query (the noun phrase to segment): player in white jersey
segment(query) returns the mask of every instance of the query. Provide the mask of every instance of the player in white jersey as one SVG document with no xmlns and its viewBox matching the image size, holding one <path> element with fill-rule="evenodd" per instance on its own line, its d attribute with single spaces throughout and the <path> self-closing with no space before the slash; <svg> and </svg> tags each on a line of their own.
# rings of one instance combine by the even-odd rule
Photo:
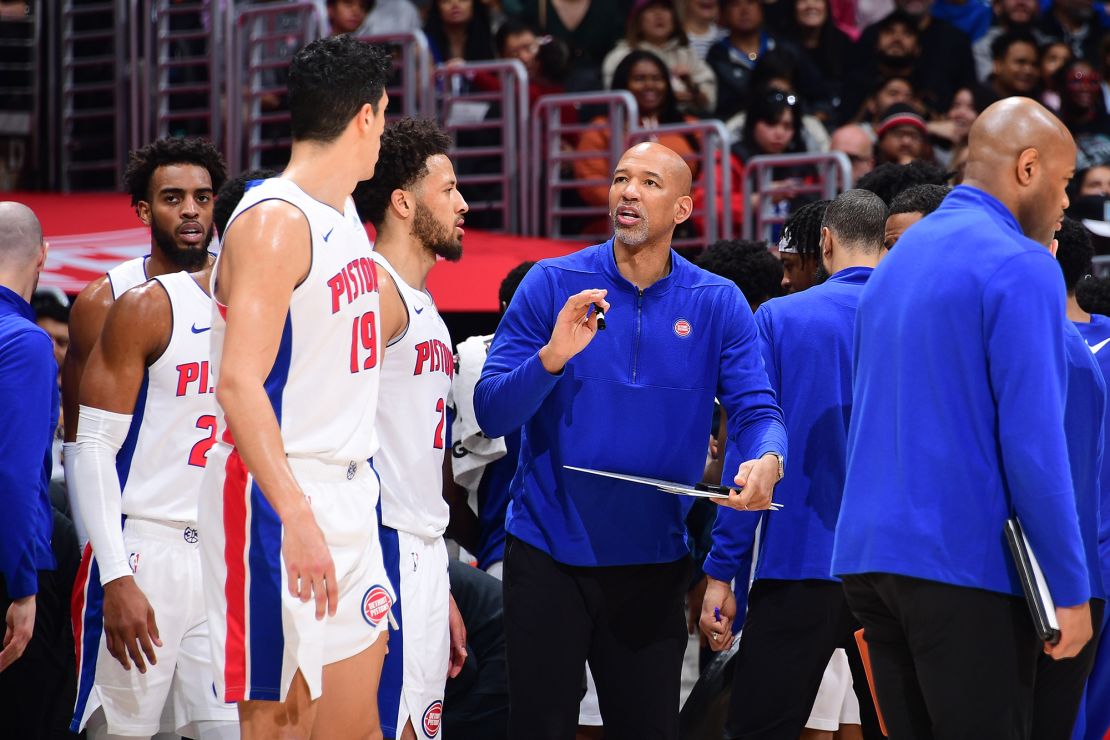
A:
<svg viewBox="0 0 1110 740">
<path fill-rule="evenodd" d="M 78 697 L 72 729 L 78 731 L 88 724 L 90 738 L 150 737 L 160 732 L 174 732 L 205 740 L 238 739 L 237 713 L 211 693 L 211 659 L 201 583 L 197 502 L 201 477 L 217 433 L 208 337 L 211 301 L 203 285 L 210 275 L 207 268 L 195 274 L 179 272 L 162 275 L 121 295 L 110 308 L 101 336 L 88 361 L 80 392 L 80 426 L 71 464 L 73 496 L 79 503 L 91 543 L 78 575 L 73 606 L 75 640 L 78 650 Z"/>
<path fill-rule="evenodd" d="M 459 191 L 448 153 L 452 140 L 431 121 L 404 119 L 389 125 L 383 134 L 377 174 L 356 191 L 361 214 L 378 230 L 374 256 L 378 268 L 382 299 L 382 337 L 385 344 L 377 425 L 380 448 L 373 462 L 381 482 L 380 516 L 382 549 L 390 580 L 398 598 L 393 612 L 399 627 L 391 639 L 378 693 L 383 735 L 389 738 L 436 738 L 439 732 L 447 672 L 457 673 L 465 659 L 465 631 L 449 591 L 446 548 L 443 537 L 449 518 L 449 508 L 442 495 L 442 469 L 448 428 L 447 407 L 454 367 L 450 334 L 425 286 L 428 273 L 440 257 L 454 261 L 462 256 L 462 223 L 468 206 Z"/>
<path fill-rule="evenodd" d="M 124 292 L 154 277 L 179 271 L 196 272 L 207 265 L 207 249 L 213 237 L 212 198 L 226 179 L 226 168 L 221 154 L 209 141 L 193 138 L 172 137 L 157 140 L 130 153 L 124 184 L 140 221 L 151 228 L 150 254 L 123 263 L 87 285 L 76 298 L 71 309 L 69 325 L 70 342 L 62 368 L 62 391 L 64 434 L 63 461 L 67 469 L 71 466 L 78 423 L 79 385 L 88 359 L 98 339 L 110 307 Z M 87 540 L 80 513 L 70 495 L 74 521 L 82 547 Z"/>
<path fill-rule="evenodd" d="M 376 702 L 365 693 L 375 691 L 387 643 L 383 637 L 394 596 L 383 568 L 374 524 L 378 485 L 368 460 L 376 451 L 374 420 L 380 368 L 380 303 L 369 243 L 350 196 L 357 182 L 373 176 L 387 102 L 383 84 L 391 66 L 388 53 L 343 35 L 312 42 L 294 56 L 288 75 L 293 145 L 289 164 L 280 178 L 269 179 L 247 191 L 230 220 L 213 276 L 212 363 L 218 375 L 219 438 L 209 457 L 199 506 L 201 545 L 217 692 L 223 700 L 238 702 L 243 738 L 380 738 Z"/>
</svg>

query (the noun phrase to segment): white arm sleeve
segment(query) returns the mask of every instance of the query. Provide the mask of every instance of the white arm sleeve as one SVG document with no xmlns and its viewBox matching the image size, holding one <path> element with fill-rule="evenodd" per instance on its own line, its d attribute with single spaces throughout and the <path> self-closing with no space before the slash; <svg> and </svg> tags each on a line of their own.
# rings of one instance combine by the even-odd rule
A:
<svg viewBox="0 0 1110 740">
<path fill-rule="evenodd" d="M 76 474 L 74 472 L 74 462 L 76 455 L 76 442 L 63 442 L 62 462 L 65 473 L 66 488 L 71 517 L 75 528 L 79 546 L 79 551 L 83 552 L 88 540 L 88 536 L 78 505 L 75 489 Z"/>
<path fill-rule="evenodd" d="M 70 485 L 71 495 L 82 518 L 98 564 L 102 584 L 131 574 L 122 533 L 122 493 L 115 465 L 115 458 L 129 431 L 132 417 L 82 405 L 80 409 L 78 432 L 72 461 L 67 468 L 73 475 Z"/>
</svg>

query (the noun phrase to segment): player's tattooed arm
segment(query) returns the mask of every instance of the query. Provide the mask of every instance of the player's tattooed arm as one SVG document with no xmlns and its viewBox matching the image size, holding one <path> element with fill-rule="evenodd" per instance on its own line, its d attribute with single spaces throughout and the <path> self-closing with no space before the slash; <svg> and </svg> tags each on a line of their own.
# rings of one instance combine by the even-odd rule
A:
<svg viewBox="0 0 1110 740">
<path fill-rule="evenodd" d="M 280 428 L 263 385 L 276 359 L 293 289 L 307 278 L 311 264 L 311 236 L 306 216 L 294 206 L 276 199 L 258 204 L 237 218 L 228 230 L 218 268 L 215 298 L 227 307 L 226 330 L 216 394 L 241 457 L 284 526 L 282 549 L 290 593 L 304 601 L 315 600 L 317 620 L 336 613 L 338 594 L 334 562 L 304 494 L 293 475 L 286 458 Z"/>
</svg>

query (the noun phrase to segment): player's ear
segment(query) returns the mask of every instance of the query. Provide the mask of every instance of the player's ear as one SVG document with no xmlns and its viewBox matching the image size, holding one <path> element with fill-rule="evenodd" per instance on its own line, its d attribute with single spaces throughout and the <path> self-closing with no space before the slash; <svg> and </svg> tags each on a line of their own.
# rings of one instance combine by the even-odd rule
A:
<svg viewBox="0 0 1110 740">
<path fill-rule="evenodd" d="M 140 200 L 136 206 L 135 209 L 138 216 L 145 226 L 152 226 L 152 211 L 150 203 L 144 200 Z"/>
<path fill-rule="evenodd" d="M 391 208 L 395 211 L 396 215 L 401 218 L 406 219 L 410 217 L 413 209 L 413 196 L 410 192 L 400 189 L 396 189 L 391 193 L 389 203 Z"/>
</svg>

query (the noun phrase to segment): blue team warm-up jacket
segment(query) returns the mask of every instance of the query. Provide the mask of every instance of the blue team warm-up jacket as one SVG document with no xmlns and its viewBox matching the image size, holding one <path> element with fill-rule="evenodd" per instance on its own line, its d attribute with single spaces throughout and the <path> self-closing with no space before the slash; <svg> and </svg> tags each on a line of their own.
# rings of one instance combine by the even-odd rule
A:
<svg viewBox="0 0 1110 740">
<path fill-rule="evenodd" d="M 487 436 L 501 436 L 522 427 L 520 461 L 512 482 L 506 529 L 512 535 L 550 554 L 556 561 L 579 567 L 671 562 L 688 552 L 684 522 L 691 500 L 647 487 L 565 470 L 568 465 L 695 483 L 703 473 L 714 396 L 718 397 L 728 413 L 729 440 L 750 459 L 772 451 L 786 456 L 786 435 L 781 414 L 767 380 L 750 309 L 735 284 L 697 268 L 672 250 L 670 274 L 642 292 L 620 275 L 610 241 L 563 257 L 541 261 L 524 279 L 498 329 L 474 395 L 476 418 Z M 549 340 L 557 315 L 572 294 L 595 288 L 608 290 L 607 327 L 556 376 L 544 370 L 537 353 Z"/>
<path fill-rule="evenodd" d="M 870 267 L 853 267 L 838 271 L 824 283 L 808 290 L 767 301 L 754 314 L 768 376 L 783 411 L 792 454 L 783 479 L 776 488 L 774 499 L 785 507 L 780 511 L 757 514 L 720 508 L 713 532 L 713 546 L 703 569 L 717 580 L 730 581 L 753 544 L 755 527 L 760 517 L 765 517 L 755 577 L 786 580 L 829 579 L 833 541 L 844 483 L 847 436 L 852 403 L 852 351 L 856 309 L 861 292 L 873 271 Z M 739 452 L 728 449 L 725 458 L 725 470 L 734 469 L 740 460 Z"/>
<path fill-rule="evenodd" d="M 1022 590 L 1002 533 L 1005 520 L 1015 510 L 1040 561 L 1056 605 L 1075 606 L 1091 597 L 1063 423 L 1066 382 L 1064 327 L 1065 295 L 1058 267 L 1046 248 L 1025 237 L 1013 215 L 996 199 L 983 191 L 960 185 L 945 200 L 938 210 L 910 228 L 872 275 L 861 296 L 856 322 L 854 387 L 846 483 L 834 543 L 833 574 L 891 573 L 1015 595 Z"/>
</svg>

